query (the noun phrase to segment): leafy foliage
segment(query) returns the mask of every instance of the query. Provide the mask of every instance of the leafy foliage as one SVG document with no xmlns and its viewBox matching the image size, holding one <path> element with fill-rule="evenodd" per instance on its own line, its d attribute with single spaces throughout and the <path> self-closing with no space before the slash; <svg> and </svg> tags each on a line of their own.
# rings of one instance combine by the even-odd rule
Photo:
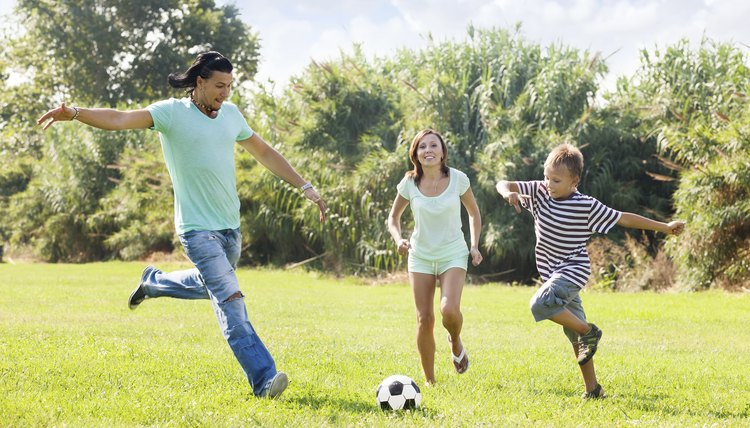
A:
<svg viewBox="0 0 750 428">
<path fill-rule="evenodd" d="M 102 234 L 107 232 L 93 229 L 87 223 L 87 216 L 95 211 L 99 201 L 114 185 L 110 178 L 115 177 L 117 172 L 105 167 L 117 159 L 124 141 L 115 134 L 86 127 L 78 127 L 67 124 L 50 129 L 46 135 L 45 162 L 34 163 L 32 178 L 23 192 L 14 193 L 10 198 L 9 212 L 11 217 L 4 221 L 16 221 L 6 226 L 10 232 L 10 242 L 16 244 L 33 244 L 40 256 L 49 261 L 86 261 L 102 253 Z"/>
<path fill-rule="evenodd" d="M 749 278 L 747 256 L 749 247 L 746 197 L 750 184 L 746 165 L 749 143 L 750 116 L 746 93 L 750 80 L 746 55 L 736 46 L 704 39 L 695 51 L 684 41 L 652 55 L 644 51 L 642 55 L 642 67 L 634 78 L 635 84 L 621 80 L 619 103 L 624 106 L 640 105 L 644 131 L 658 138 L 658 147 L 663 155 L 675 161 L 664 162 L 676 169 L 682 168 L 681 179 L 674 198 L 677 214 L 688 222 L 687 234 L 677 240 L 670 240 L 666 248 L 679 264 L 683 286 L 690 289 L 703 289 L 713 285 L 734 288 L 746 285 Z"/>
<path fill-rule="evenodd" d="M 339 61 L 322 64 L 312 63 L 283 96 L 276 97 L 266 92 L 257 93 L 253 100 L 253 117 L 250 121 L 256 130 L 281 151 L 322 193 L 329 207 L 329 217 L 325 224 L 319 224 L 316 214 L 291 186 L 281 182 L 263 168 L 241 159 L 238 187 L 243 208 L 243 234 L 248 241 L 248 253 L 256 262 L 291 263 L 309 259 L 318 260 L 317 264 L 339 272 L 352 271 L 391 270 L 400 263 L 385 230 L 385 222 L 392 197 L 391 192 L 404 172 L 405 159 L 401 153 L 393 155 L 394 140 L 401 140 L 397 133 L 400 123 L 397 92 L 392 83 L 375 65 L 369 64 L 359 51 L 350 56 L 342 55 Z"/>
<path fill-rule="evenodd" d="M 750 151 L 750 107 L 737 124 L 716 135 L 716 144 L 725 149 L 704 166 L 692 168 L 683 173 L 682 181 L 675 195 L 677 214 L 685 218 L 690 226 L 685 237 L 679 242 L 672 242 L 669 248 L 684 269 L 684 285 L 691 289 L 701 289 L 716 285 L 730 290 L 750 287 L 750 166 L 747 161 Z"/>
<path fill-rule="evenodd" d="M 622 97 L 618 101 L 641 112 L 652 132 L 659 136 L 660 149 L 673 154 L 675 159 L 687 165 L 700 165 L 712 159 L 721 146 L 714 137 L 714 131 L 724 128 L 728 119 L 741 114 L 746 104 L 748 83 L 750 76 L 745 54 L 733 44 L 715 42 L 705 38 L 697 49 L 691 49 L 687 41 L 681 41 L 662 52 L 658 50 L 652 54 L 644 50 L 641 55 L 641 67 L 632 80 L 635 84 L 624 80 L 620 81 L 619 93 Z"/>
<path fill-rule="evenodd" d="M 694 50 L 685 40 L 664 49 L 642 52 L 641 67 L 634 76 L 623 76 L 604 106 L 597 101 L 598 83 L 607 69 L 599 55 L 558 44 L 543 46 L 524 40 L 519 26 L 512 30 L 468 28 L 465 40 L 433 41 L 423 50 L 402 50 L 389 57 L 367 60 L 358 47 L 328 62 L 312 62 L 279 96 L 260 86 L 252 92 L 236 91 L 232 101 L 246 108 L 251 126 L 286 157 L 324 196 L 330 209 L 328 222 L 318 223 L 316 211 L 293 189 L 238 149 L 238 190 L 242 205 L 243 261 L 259 264 L 306 264 L 339 272 L 371 273 L 397 270 L 405 261 L 397 255 L 385 224 L 397 183 L 409 168 L 408 143 L 417 131 L 430 126 L 446 136 L 450 165 L 468 174 L 482 213 L 484 265 L 474 271 L 489 278 L 529 280 L 535 276 L 533 226 L 527 214 L 516 215 L 494 191 L 496 180 L 541 180 L 543 163 L 550 149 L 565 141 L 580 147 L 586 160 L 580 190 L 614 208 L 666 221 L 676 212 L 688 221 L 688 233 L 666 243 L 657 234 L 615 230 L 601 249 L 603 269 L 597 280 L 606 287 L 619 288 L 625 279 L 661 287 L 672 280 L 653 274 L 659 265 L 672 267 L 660 250 L 673 257 L 686 288 L 745 286 L 748 277 L 747 172 L 749 109 L 747 103 L 748 71 L 746 56 L 736 45 L 705 40 Z M 258 38 L 239 20 L 235 6 L 217 7 L 213 0 L 126 2 L 119 0 L 21 0 L 17 5 L 25 30 L 18 36 L 5 35 L 0 72 L 20 71 L 26 79 L 12 87 L 0 80 L 0 165 L 0 236 L 15 246 L 31 246 L 45 260 L 83 261 L 114 257 L 132 259 L 176 248 L 171 225 L 171 190 L 153 133 L 111 133 L 63 125 L 43 136 L 28 121 L 60 98 L 125 109 L 169 96 L 164 72 L 183 69 L 199 51 L 217 48 L 232 59 L 239 74 L 253 75 L 258 61 Z M 611 271 L 611 267 L 641 270 L 630 275 Z M 404 219 L 404 234 L 412 227 L 408 214 Z"/>
<path fill-rule="evenodd" d="M 26 33 L 13 41 L 14 49 L 9 53 L 18 61 L 16 68 L 31 74 L 38 87 L 45 88 L 48 94 L 62 93 L 76 101 L 112 107 L 123 102 L 128 103 L 165 98 L 170 94 L 164 73 L 182 69 L 201 51 L 218 50 L 232 59 L 239 73 L 246 72 L 251 76 L 257 68 L 258 52 L 258 39 L 239 18 L 237 6 L 231 5 L 216 7 L 214 0 L 191 0 L 187 1 L 167 0 L 150 1 L 100 0 L 75 0 L 62 2 L 49 0 L 19 0 L 17 10 L 25 24 Z"/>
<path fill-rule="evenodd" d="M 185 69 L 199 52 L 215 48 L 233 59 L 238 83 L 256 72 L 258 57 L 258 38 L 238 17 L 238 9 L 233 5 L 217 7 L 213 0 L 173 1 L 76 0 L 60 2 L 45 0 L 19 0 L 16 10 L 24 29 L 19 36 L 5 33 L 0 67 L 5 74 L 11 69 L 21 76 L 20 83 L 9 87 L 0 82 L 0 117 L 2 181 L 0 237 L 7 236 L 13 246 L 32 246 L 37 256 L 50 261 L 87 261 L 112 257 L 137 258 L 154 251 L 172 249 L 172 238 L 165 239 L 165 218 L 171 210 L 168 180 L 159 179 L 149 187 L 146 183 L 158 164 L 153 150 L 137 160 L 132 151 L 142 147 L 143 132 L 105 132 L 82 127 L 78 124 L 57 124 L 43 135 L 32 120 L 63 99 L 81 105 L 132 108 L 172 95 L 166 82 L 166 73 Z M 140 172 L 120 174 L 121 168 L 129 166 Z M 138 192 L 127 197 L 126 190 Z M 126 146 L 131 150 L 121 157 Z"/>
<path fill-rule="evenodd" d="M 106 167 L 117 171 L 119 178 L 115 180 L 118 185 L 101 200 L 98 210 L 88 219 L 87 224 L 98 230 L 111 230 L 104 242 L 107 249 L 115 257 L 125 260 L 131 260 L 143 258 L 156 251 L 170 253 L 176 248 L 173 221 L 172 198 L 172 185 L 161 155 L 161 150 L 154 132 L 149 135 L 148 142 L 141 147 L 127 147 L 116 163 L 111 164 Z"/>
</svg>

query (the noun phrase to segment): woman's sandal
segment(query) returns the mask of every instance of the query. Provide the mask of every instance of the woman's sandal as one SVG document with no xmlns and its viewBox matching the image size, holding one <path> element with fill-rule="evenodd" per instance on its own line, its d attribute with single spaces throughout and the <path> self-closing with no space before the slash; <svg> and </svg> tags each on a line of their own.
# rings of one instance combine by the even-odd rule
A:
<svg viewBox="0 0 750 428">
<path fill-rule="evenodd" d="M 462 350 L 458 356 L 454 355 L 451 350 L 452 361 L 455 369 L 458 374 L 462 374 L 468 370 L 469 366 L 469 361 L 468 356 L 466 352 L 466 348 L 462 346 Z M 448 342 L 452 343 L 450 335 L 448 337 Z"/>
</svg>

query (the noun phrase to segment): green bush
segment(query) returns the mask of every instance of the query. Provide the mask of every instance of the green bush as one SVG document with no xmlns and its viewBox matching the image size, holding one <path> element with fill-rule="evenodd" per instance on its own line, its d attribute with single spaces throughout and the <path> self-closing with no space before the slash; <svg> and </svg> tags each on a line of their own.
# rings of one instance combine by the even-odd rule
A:
<svg viewBox="0 0 750 428">
<path fill-rule="evenodd" d="M 716 157 L 704 167 L 692 169 L 683 173 L 682 181 L 675 195 L 678 216 L 687 221 L 688 226 L 684 235 L 669 242 L 669 249 L 681 266 L 682 282 L 685 287 L 692 290 L 705 289 L 713 286 L 734 290 L 750 287 L 750 166 L 747 161 L 750 151 L 749 134 L 737 135 L 744 147 L 732 153 Z M 750 121 L 743 123 L 744 131 L 750 130 Z"/>
</svg>

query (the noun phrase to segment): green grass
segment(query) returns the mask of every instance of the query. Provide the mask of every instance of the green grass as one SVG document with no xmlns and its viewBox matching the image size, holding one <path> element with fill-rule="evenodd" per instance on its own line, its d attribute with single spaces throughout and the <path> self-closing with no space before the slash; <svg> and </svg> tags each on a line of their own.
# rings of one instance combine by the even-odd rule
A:
<svg viewBox="0 0 750 428">
<path fill-rule="evenodd" d="M 589 316 L 605 333 L 596 359 L 598 375 L 610 398 L 587 402 L 581 401 L 582 383 L 572 352 L 560 328 L 550 322 L 534 323 L 527 306 L 533 289 L 493 285 L 465 288 L 462 305 L 465 318 L 464 340 L 471 359 L 471 369 L 460 377 L 453 370 L 443 328 L 436 328 L 438 385 L 423 389 L 423 407 L 415 412 L 384 413 L 375 406 L 375 388 L 386 375 L 403 373 L 423 384 L 414 338 L 415 319 L 411 294 L 407 285 L 369 286 L 352 279 L 338 280 L 300 272 L 240 270 L 239 275 L 253 324 L 276 359 L 278 367 L 288 373 L 292 384 L 279 401 L 254 399 L 243 374 L 220 333 L 208 301 L 150 300 L 131 312 L 125 302 L 144 266 L 138 264 L 114 262 L 88 265 L 0 264 L 0 426 L 579 426 L 748 426 L 750 417 L 750 295 L 706 292 L 698 294 L 626 294 L 584 293 L 583 300 Z"/>
</svg>

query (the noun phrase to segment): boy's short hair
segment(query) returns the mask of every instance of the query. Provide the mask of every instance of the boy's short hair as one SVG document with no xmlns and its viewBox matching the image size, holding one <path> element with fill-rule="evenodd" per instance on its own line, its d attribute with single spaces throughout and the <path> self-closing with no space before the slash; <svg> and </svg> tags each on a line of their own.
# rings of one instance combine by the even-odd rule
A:
<svg viewBox="0 0 750 428">
<path fill-rule="evenodd" d="M 570 144 L 565 143 L 558 146 L 551 151 L 546 160 L 544 165 L 545 169 L 549 166 L 554 167 L 565 166 L 573 177 L 582 177 L 583 163 L 583 156 L 580 150 Z"/>
</svg>

